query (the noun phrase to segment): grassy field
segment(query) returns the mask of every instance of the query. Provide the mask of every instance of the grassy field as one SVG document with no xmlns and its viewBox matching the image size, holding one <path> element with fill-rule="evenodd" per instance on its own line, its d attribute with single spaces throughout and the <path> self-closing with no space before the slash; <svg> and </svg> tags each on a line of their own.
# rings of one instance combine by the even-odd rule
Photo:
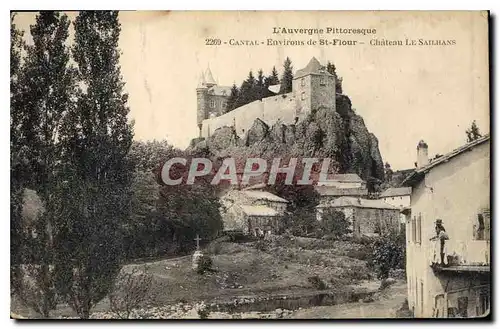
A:
<svg viewBox="0 0 500 329">
<path fill-rule="evenodd" d="M 214 242 L 204 248 L 203 252 L 213 259 L 213 271 L 201 275 L 192 270 L 192 258 L 189 256 L 125 265 L 122 271 L 130 271 L 136 266 L 153 275 L 153 294 L 148 306 L 160 306 L 174 304 L 179 302 L 188 303 L 197 301 L 224 302 L 240 296 L 263 296 L 277 294 L 292 294 L 309 293 L 318 288 L 311 284 L 310 277 L 316 276 L 326 284 L 326 289 L 344 291 L 351 286 L 374 285 L 378 284 L 374 278 L 366 260 L 370 252 L 365 245 L 342 241 L 327 241 L 316 239 L 279 236 L 270 241 L 257 241 L 238 243 L 224 241 Z M 61 305 L 53 312 L 54 316 L 67 315 L 75 315 L 66 305 Z M 108 302 L 105 298 L 93 311 L 105 311 L 108 307 Z M 27 310 L 17 305 L 14 310 L 25 315 Z"/>
</svg>

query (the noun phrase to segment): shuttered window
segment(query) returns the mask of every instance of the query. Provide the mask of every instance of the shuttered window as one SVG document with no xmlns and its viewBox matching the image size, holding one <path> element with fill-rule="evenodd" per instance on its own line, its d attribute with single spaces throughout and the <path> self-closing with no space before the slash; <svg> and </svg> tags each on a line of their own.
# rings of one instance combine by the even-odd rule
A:
<svg viewBox="0 0 500 329">
<path fill-rule="evenodd" d="M 411 221 L 411 242 L 415 243 L 416 241 L 416 218 L 414 215 Z"/>
</svg>

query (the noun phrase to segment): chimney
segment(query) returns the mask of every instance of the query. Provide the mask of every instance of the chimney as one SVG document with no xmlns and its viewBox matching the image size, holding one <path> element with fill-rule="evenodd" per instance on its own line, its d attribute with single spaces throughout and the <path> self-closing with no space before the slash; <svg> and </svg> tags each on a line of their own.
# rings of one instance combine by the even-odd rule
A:
<svg viewBox="0 0 500 329">
<path fill-rule="evenodd" d="M 428 163 L 429 165 L 428 150 L 428 145 L 422 140 L 421 139 L 417 146 L 417 168 L 425 167 Z"/>
</svg>

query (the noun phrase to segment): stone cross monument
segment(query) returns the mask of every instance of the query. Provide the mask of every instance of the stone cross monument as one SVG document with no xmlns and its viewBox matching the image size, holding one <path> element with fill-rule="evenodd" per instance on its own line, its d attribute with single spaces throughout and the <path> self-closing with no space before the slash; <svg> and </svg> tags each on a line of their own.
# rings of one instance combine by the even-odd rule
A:
<svg viewBox="0 0 500 329">
<path fill-rule="evenodd" d="M 198 269 L 199 261 L 199 260 L 203 255 L 200 249 L 199 244 L 199 243 L 201 239 L 197 233 L 196 239 L 195 237 L 194 241 L 196 241 L 196 250 L 193 255 L 192 262 L 192 269 L 196 271 Z"/>
</svg>

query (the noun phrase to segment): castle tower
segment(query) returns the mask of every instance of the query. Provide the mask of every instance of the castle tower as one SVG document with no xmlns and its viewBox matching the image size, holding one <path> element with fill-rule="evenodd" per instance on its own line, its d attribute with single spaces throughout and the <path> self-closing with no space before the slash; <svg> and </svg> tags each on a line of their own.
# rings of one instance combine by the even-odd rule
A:
<svg viewBox="0 0 500 329">
<path fill-rule="evenodd" d="M 198 84 L 196 88 L 197 100 L 197 124 L 200 131 L 200 138 L 201 136 L 202 122 L 207 116 L 206 106 L 207 100 L 208 88 L 207 88 L 204 74 L 201 71 L 200 78 Z"/>
<path fill-rule="evenodd" d="M 314 56 L 305 68 L 297 71 L 292 82 L 292 91 L 300 106 L 296 117 L 301 117 L 308 113 L 312 110 L 321 107 L 327 107 L 336 110 L 336 106 L 335 77 L 327 71 L 325 66 L 323 66 Z"/>
<path fill-rule="evenodd" d="M 209 88 L 213 86 L 217 85 L 217 84 L 214 78 L 210 69 L 208 66 L 204 76 L 205 80 L 205 86 Z"/>
</svg>

